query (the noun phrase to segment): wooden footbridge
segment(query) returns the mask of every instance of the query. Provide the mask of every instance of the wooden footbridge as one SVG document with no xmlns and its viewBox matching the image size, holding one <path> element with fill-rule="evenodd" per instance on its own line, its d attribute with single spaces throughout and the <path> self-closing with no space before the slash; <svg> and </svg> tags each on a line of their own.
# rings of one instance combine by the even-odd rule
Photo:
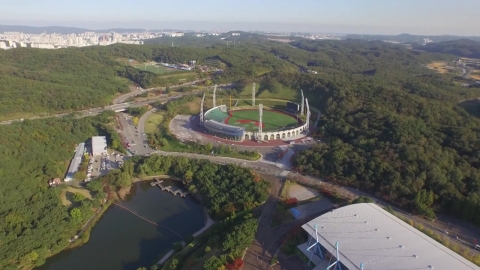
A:
<svg viewBox="0 0 480 270">
<path fill-rule="evenodd" d="M 155 186 L 156 185 L 160 187 L 162 191 L 166 191 L 174 195 L 174 196 L 178 194 L 181 196 L 179 197 L 186 197 L 188 194 L 188 192 L 184 192 L 180 190 L 173 190 L 171 186 L 166 186 L 166 187 L 162 184 L 163 182 L 164 181 L 157 178 L 155 178 L 155 181 L 151 183 L 151 186 Z"/>
</svg>

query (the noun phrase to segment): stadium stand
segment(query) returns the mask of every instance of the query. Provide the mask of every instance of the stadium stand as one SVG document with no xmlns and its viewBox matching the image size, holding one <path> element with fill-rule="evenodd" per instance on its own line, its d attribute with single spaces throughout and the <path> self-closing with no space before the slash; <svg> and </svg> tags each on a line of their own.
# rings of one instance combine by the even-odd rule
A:
<svg viewBox="0 0 480 270">
<path fill-rule="evenodd" d="M 207 131 L 208 133 L 218 137 L 234 140 L 239 141 L 243 139 L 245 133 L 245 129 L 240 127 L 231 126 L 223 123 L 218 122 L 214 120 L 206 120 L 204 123 L 204 127 Z"/>
<path fill-rule="evenodd" d="M 212 110 L 206 115 L 205 114 L 205 118 L 209 120 L 213 120 L 218 122 L 220 123 L 224 123 L 225 119 L 229 116 L 227 112 L 222 111 L 218 108 L 216 108 Z"/>
</svg>

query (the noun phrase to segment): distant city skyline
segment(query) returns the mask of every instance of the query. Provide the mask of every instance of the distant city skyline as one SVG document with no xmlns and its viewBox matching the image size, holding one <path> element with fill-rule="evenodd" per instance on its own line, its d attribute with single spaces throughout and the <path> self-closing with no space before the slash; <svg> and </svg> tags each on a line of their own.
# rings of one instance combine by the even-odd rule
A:
<svg viewBox="0 0 480 270">
<path fill-rule="evenodd" d="M 267 0 L 255 1 L 251 0 L 233 1 L 206 0 L 202 1 L 195 0 L 169 1 L 138 0 L 134 1 L 126 0 L 72 0 L 68 1 L 58 0 L 17 0 L 3 3 L 0 12 L 0 24 L 35 26 L 62 26 L 86 28 L 94 30 L 110 28 L 129 28 L 160 29 L 165 28 L 214 31 L 245 30 L 328 33 L 349 34 L 385 34 L 392 35 L 406 33 L 421 35 L 451 35 L 480 36 L 480 27 L 475 8 L 479 3 L 475 0 L 440 1 L 430 0 L 415 1 L 411 0 L 391 0 L 387 1 L 367 0 L 348 0 L 324 1 L 318 0 Z"/>
</svg>

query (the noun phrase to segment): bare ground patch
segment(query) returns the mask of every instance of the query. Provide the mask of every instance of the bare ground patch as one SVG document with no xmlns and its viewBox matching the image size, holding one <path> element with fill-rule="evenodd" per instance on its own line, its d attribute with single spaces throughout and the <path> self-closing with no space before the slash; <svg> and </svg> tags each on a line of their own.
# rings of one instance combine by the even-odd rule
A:
<svg viewBox="0 0 480 270">
<path fill-rule="evenodd" d="M 443 74 L 451 72 L 446 68 L 447 64 L 446 62 L 433 62 L 427 65 L 428 68 L 436 71 L 437 72 Z"/>
<path fill-rule="evenodd" d="M 291 183 L 287 188 L 286 193 L 287 197 L 291 198 L 295 198 L 299 201 L 302 201 L 310 199 L 316 197 L 320 196 L 319 192 L 313 189 L 306 187 L 300 185 L 295 183 Z"/>
<path fill-rule="evenodd" d="M 73 199 L 72 198 L 74 193 L 79 193 L 83 195 L 85 197 L 89 199 L 92 199 L 92 195 L 89 190 L 88 190 L 84 188 L 76 188 L 69 186 L 66 187 L 66 188 L 62 190 L 61 195 L 62 204 L 66 206 L 68 206 L 72 204 L 73 203 Z"/>
</svg>

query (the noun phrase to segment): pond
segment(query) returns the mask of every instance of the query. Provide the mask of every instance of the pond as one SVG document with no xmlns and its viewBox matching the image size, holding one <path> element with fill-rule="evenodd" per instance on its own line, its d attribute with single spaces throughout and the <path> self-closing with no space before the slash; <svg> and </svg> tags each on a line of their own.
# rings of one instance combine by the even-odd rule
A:
<svg viewBox="0 0 480 270">
<path fill-rule="evenodd" d="M 159 254 L 165 253 L 172 248 L 173 243 L 184 240 L 176 234 L 186 237 L 201 229 L 204 224 L 204 219 L 201 206 L 190 196 L 183 198 L 161 191 L 159 187 L 152 187 L 149 182 L 140 182 L 133 185 L 129 195 L 119 204 L 142 217 L 159 225 L 157 226 L 143 219 L 120 207 L 112 204 L 95 225 L 91 232 L 89 241 L 80 247 L 62 252 L 48 259 L 45 264 L 35 269 L 42 270 L 52 270 L 117 269 L 134 270 L 140 267 L 148 267 L 159 260 Z"/>
</svg>

